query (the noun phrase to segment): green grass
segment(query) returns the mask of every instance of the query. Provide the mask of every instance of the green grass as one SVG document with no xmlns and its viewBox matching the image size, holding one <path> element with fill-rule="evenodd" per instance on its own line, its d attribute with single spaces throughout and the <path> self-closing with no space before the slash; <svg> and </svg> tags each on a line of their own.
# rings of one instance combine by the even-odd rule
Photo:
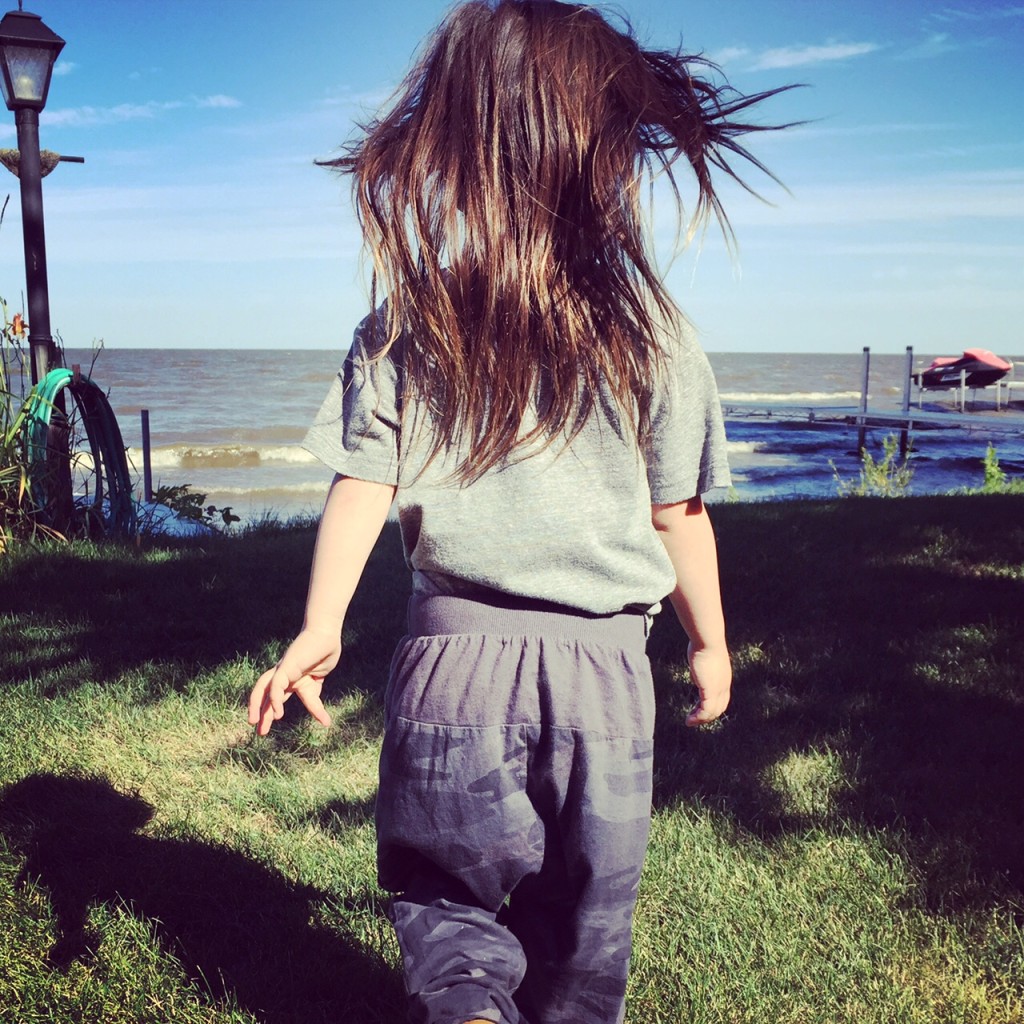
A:
<svg viewBox="0 0 1024 1024">
<path fill-rule="evenodd" d="M 662 615 L 650 640 L 659 697 L 654 825 L 639 904 L 628 1021 L 746 1024 L 1017 1022 L 1024 1020 L 1024 495 L 728 505 L 715 510 L 737 679 L 734 704 L 723 723 L 697 734 L 681 726 L 689 701 L 678 626 Z M 275 735 L 256 741 L 240 706 L 256 672 L 276 656 L 301 618 L 312 532 L 281 530 L 138 549 L 87 546 L 16 548 L 0 562 L 0 1022 L 370 1023 L 402 1018 L 396 952 L 374 877 L 372 813 L 384 678 L 408 590 L 397 534 L 387 529 L 351 611 L 342 668 L 327 686 L 335 727 L 321 731 L 293 707 Z"/>
</svg>

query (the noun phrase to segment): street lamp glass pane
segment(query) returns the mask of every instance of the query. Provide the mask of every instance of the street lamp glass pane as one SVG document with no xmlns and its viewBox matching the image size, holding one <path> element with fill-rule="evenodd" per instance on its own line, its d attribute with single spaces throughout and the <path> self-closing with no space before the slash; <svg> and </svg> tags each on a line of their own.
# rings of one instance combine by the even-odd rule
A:
<svg viewBox="0 0 1024 1024">
<path fill-rule="evenodd" d="M 50 66 L 50 55 L 47 51 L 29 47 L 7 46 L 4 51 L 10 74 L 11 87 L 14 91 L 14 99 L 20 101 L 41 102 Z M 12 98 L 8 93 L 7 77 L 0 75 L 0 84 L 2 88 L 5 102 L 9 104 Z"/>
</svg>

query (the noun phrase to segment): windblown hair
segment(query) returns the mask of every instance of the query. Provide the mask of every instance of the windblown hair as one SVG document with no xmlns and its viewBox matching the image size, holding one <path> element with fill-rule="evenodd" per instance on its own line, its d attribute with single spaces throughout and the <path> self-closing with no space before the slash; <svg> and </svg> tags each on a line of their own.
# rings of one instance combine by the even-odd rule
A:
<svg viewBox="0 0 1024 1024">
<path fill-rule="evenodd" d="M 374 267 L 373 286 L 388 293 L 383 352 L 402 336 L 406 386 L 429 405 L 435 438 L 431 458 L 450 445 L 463 445 L 458 476 L 469 481 L 536 440 L 547 443 L 580 430 L 605 387 L 642 443 L 649 430 L 651 401 L 666 331 L 678 327 L 681 313 L 664 288 L 646 243 L 641 200 L 644 182 L 663 170 L 683 211 L 672 165 L 684 156 L 699 187 L 689 234 L 715 216 L 730 241 L 731 229 L 712 180 L 713 168 L 744 184 L 728 161 L 736 156 L 771 174 L 735 140 L 762 127 L 736 117 L 779 89 L 747 96 L 694 74 L 695 68 L 717 77 L 718 67 L 699 57 L 643 50 L 628 28 L 618 31 L 592 7 L 545 0 L 473 0 L 457 7 L 434 33 L 387 111 L 369 123 L 333 165 L 353 174 L 354 200 Z"/>
</svg>

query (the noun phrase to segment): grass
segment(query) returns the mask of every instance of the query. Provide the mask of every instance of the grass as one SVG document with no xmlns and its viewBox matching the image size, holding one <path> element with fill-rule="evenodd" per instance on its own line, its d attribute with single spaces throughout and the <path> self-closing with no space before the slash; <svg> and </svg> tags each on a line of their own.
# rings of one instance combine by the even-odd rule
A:
<svg viewBox="0 0 1024 1024">
<path fill-rule="evenodd" d="M 1024 1019 L 1024 704 L 1021 667 L 1024 609 L 1024 495 L 728 505 L 715 510 L 737 678 L 735 704 L 722 724 L 697 734 L 681 726 L 689 700 L 678 627 L 661 615 L 650 640 L 659 697 L 654 824 L 640 897 L 627 1021 L 744 1024 L 1014 1023 Z M 408 590 L 397 533 L 388 527 L 350 613 L 343 666 L 327 687 L 335 727 L 321 731 L 290 706 L 281 731 L 257 741 L 244 723 L 241 701 L 258 669 L 276 656 L 300 619 L 313 536 L 310 530 L 265 530 L 195 542 L 164 541 L 144 549 L 89 546 L 16 547 L 0 563 L 0 1022 L 146 1022 L 308 1024 L 402 1019 L 397 953 L 374 878 L 372 813 L 383 682 Z"/>
</svg>

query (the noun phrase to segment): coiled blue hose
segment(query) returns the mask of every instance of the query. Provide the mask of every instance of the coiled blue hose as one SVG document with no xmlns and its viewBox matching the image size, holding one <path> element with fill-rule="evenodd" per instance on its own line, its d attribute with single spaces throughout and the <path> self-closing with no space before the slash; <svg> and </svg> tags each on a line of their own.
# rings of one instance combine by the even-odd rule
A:
<svg viewBox="0 0 1024 1024">
<path fill-rule="evenodd" d="M 116 418 L 104 392 L 87 376 L 62 367 L 50 371 L 31 393 L 26 402 L 29 478 L 33 502 L 42 510 L 53 497 L 53 487 L 51 459 L 53 455 L 48 445 L 53 415 L 60 393 L 67 390 L 78 406 L 96 470 L 97 493 L 89 498 L 91 509 L 102 521 L 107 535 L 124 538 L 134 536 L 137 528 L 137 520 L 125 447 Z"/>
</svg>

